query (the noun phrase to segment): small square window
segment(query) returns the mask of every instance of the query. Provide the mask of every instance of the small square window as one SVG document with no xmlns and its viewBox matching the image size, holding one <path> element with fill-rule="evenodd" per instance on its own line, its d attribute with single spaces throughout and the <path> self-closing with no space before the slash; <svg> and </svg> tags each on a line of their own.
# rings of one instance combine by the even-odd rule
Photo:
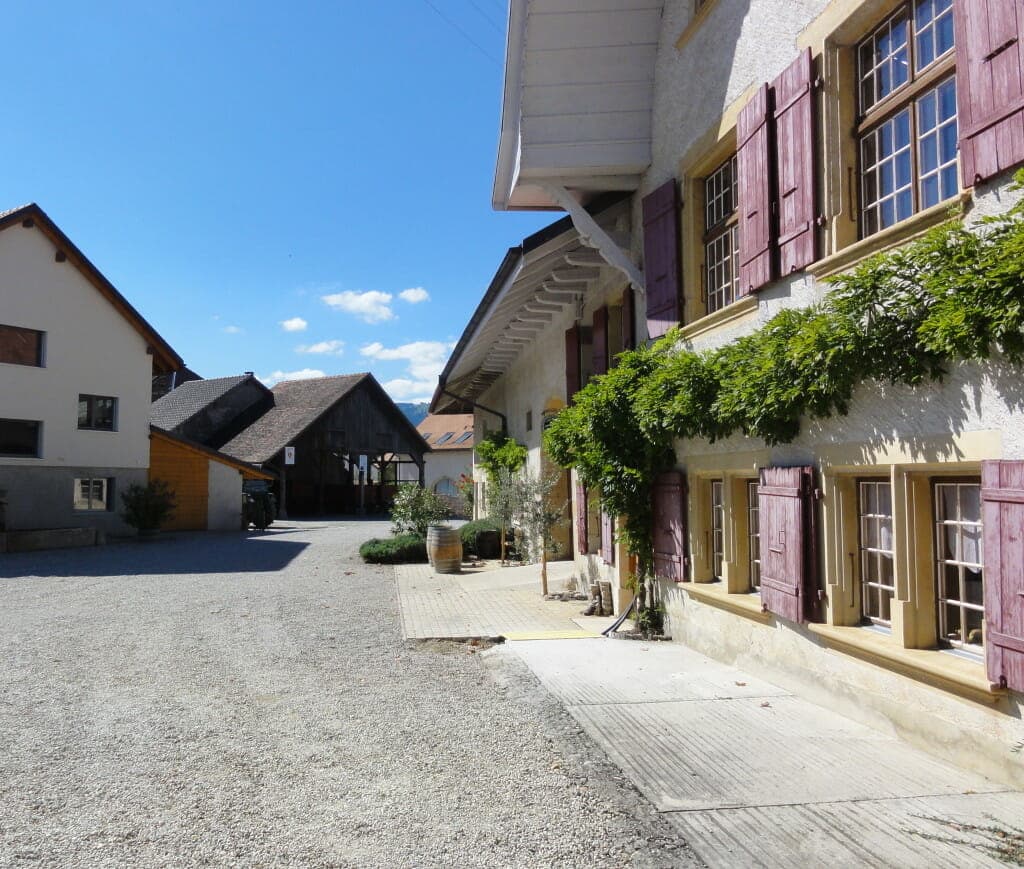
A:
<svg viewBox="0 0 1024 869">
<path fill-rule="evenodd" d="M 74 510 L 92 512 L 109 511 L 111 507 L 111 497 L 113 490 L 113 480 L 109 478 L 76 478 L 74 482 Z"/>
<path fill-rule="evenodd" d="M 0 455 L 18 457 L 39 457 L 41 453 L 41 435 L 42 423 L 37 421 L 6 419 L 0 419 Z"/>
<path fill-rule="evenodd" d="M 117 399 L 112 397 L 89 395 L 79 395 L 78 404 L 78 428 L 84 430 L 93 430 L 112 431 L 116 430 L 116 421 Z"/>
<path fill-rule="evenodd" d="M 0 363 L 39 367 L 43 367 L 43 359 L 44 333 L 40 331 L 18 327 L 0 324 Z"/>
</svg>

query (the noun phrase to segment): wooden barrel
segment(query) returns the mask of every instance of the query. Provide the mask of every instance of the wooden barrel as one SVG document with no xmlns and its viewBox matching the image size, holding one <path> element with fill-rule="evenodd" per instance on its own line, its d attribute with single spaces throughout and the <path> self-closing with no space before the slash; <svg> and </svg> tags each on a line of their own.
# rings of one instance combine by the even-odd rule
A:
<svg viewBox="0 0 1024 869">
<path fill-rule="evenodd" d="M 460 573 L 462 557 L 462 545 L 460 535 L 457 529 L 438 525 L 430 525 L 427 530 L 427 538 L 426 542 L 428 557 L 436 572 L 441 573 Z"/>
</svg>

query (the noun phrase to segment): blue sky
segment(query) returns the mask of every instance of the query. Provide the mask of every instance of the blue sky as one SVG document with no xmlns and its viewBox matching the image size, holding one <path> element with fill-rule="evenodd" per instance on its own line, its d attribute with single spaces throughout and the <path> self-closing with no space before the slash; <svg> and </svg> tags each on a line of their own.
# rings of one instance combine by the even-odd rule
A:
<svg viewBox="0 0 1024 869">
<path fill-rule="evenodd" d="M 430 394 L 445 354 L 459 335 L 506 250 L 558 215 L 494 213 L 489 203 L 500 113 L 505 0 L 338 0 L 334 2 L 185 2 L 161 4 L 99 1 L 7 4 L 2 35 L 6 77 L 0 159 L 5 188 L 1 209 L 35 200 L 202 377 L 253 371 L 266 378 L 308 369 L 333 374 L 371 369 L 399 401 L 420 399 Z"/>
</svg>

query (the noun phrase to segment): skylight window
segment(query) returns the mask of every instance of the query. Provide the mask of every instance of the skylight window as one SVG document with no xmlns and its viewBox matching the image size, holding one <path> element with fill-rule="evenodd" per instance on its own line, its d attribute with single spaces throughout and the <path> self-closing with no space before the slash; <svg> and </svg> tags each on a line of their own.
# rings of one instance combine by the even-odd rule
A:
<svg viewBox="0 0 1024 869">
<path fill-rule="evenodd" d="M 454 443 L 459 444 L 464 442 L 473 436 L 473 432 L 466 432 L 459 436 Z"/>
<path fill-rule="evenodd" d="M 444 443 L 449 440 L 454 436 L 454 432 L 447 432 L 440 437 L 439 437 L 435 444 L 439 445 Z"/>
</svg>

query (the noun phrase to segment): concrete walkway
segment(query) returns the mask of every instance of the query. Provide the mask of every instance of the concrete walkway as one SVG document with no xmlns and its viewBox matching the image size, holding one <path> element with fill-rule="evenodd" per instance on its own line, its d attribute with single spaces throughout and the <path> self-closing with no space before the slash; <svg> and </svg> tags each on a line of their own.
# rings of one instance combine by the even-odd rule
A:
<svg viewBox="0 0 1024 869">
<path fill-rule="evenodd" d="M 1013 840 L 998 831 L 1024 827 L 1024 795 L 944 763 L 891 737 L 807 702 L 763 680 L 711 660 L 679 644 L 604 639 L 577 616 L 582 603 L 547 602 L 540 598 L 536 566 L 466 576 L 441 577 L 422 565 L 396 569 L 405 637 L 505 636 L 509 641 L 486 655 L 519 657 L 648 799 L 677 828 L 709 866 L 875 866 L 879 867 L 1004 866 L 995 850 Z M 556 564 L 551 588 L 569 577 L 572 565 Z M 549 636 L 576 637 L 573 643 L 545 637 Z"/>
</svg>

